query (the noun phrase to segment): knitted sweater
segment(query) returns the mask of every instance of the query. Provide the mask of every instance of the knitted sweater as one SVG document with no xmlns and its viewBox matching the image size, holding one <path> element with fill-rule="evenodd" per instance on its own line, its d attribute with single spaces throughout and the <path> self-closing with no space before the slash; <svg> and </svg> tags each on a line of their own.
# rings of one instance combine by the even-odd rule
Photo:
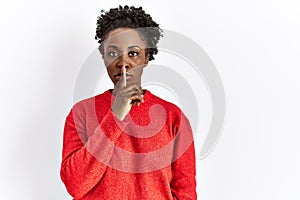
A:
<svg viewBox="0 0 300 200">
<path fill-rule="evenodd" d="M 193 138 L 191 128 L 188 120 L 177 106 L 161 99 L 147 90 L 144 96 L 144 102 L 138 106 L 134 105 L 124 120 L 120 121 L 110 109 L 115 98 L 108 89 L 102 94 L 81 101 L 74 105 L 66 119 L 64 133 L 62 160 L 60 174 L 68 192 L 75 200 L 136 200 L 146 199 L 144 200 L 196 199 L 195 156 Z"/>
</svg>

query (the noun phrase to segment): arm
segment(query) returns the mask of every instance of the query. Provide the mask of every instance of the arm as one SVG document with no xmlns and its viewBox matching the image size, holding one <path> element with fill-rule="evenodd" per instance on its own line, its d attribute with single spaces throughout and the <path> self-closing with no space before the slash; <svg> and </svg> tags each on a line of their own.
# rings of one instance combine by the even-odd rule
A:
<svg viewBox="0 0 300 200">
<path fill-rule="evenodd" d="M 109 133 L 109 137 L 112 141 L 117 140 L 121 133 L 121 131 L 115 123 L 114 114 L 109 110 L 94 133 L 88 139 L 85 127 L 85 118 L 83 110 L 79 111 L 81 109 L 72 109 L 72 110 L 66 119 L 64 131 L 63 150 L 63 155 L 60 174 L 61 174 L 61 178 L 65 185 L 68 191 L 75 199 L 83 197 L 86 194 L 93 189 L 103 176 L 113 152 L 113 145 L 107 145 L 106 138 L 102 132 Z M 113 144 L 110 141 L 109 144 Z"/>
<path fill-rule="evenodd" d="M 197 200 L 196 189 L 196 181 L 195 152 L 192 132 L 191 128 L 187 119 L 182 115 L 182 121 L 180 126 L 178 129 L 175 141 L 174 160 L 175 160 L 172 164 L 173 178 L 171 182 L 171 189 L 174 199 L 179 200 Z"/>
<path fill-rule="evenodd" d="M 141 91 L 136 84 L 126 86 L 124 83 L 127 77 L 123 75 L 124 78 L 121 78 L 116 85 L 113 92 L 116 96 L 112 107 L 101 120 L 100 124 L 97 126 L 98 120 L 95 124 L 96 129 L 94 133 L 87 133 L 86 126 L 87 123 L 92 123 L 90 118 L 88 122 L 84 113 L 90 116 L 94 111 L 94 104 L 89 105 L 87 109 L 84 109 L 82 104 L 76 104 L 68 116 L 65 123 L 63 149 L 63 157 L 60 175 L 69 193 L 76 199 L 82 197 L 94 188 L 101 180 L 108 166 L 114 151 L 114 142 L 119 138 L 127 123 L 125 119 L 133 104 L 131 102 L 134 100 L 142 100 L 143 96 Z M 88 134 L 90 137 L 86 138 Z"/>
</svg>

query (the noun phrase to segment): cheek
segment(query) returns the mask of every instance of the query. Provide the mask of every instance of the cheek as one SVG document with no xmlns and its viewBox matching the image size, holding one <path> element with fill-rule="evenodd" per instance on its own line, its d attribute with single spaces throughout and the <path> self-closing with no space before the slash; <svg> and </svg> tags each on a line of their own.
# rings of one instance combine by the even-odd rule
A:
<svg viewBox="0 0 300 200">
<path fill-rule="evenodd" d="M 132 59 L 134 63 L 135 66 L 139 66 L 144 63 L 144 59 L 143 56 L 139 56 L 137 57 L 136 57 Z"/>
<path fill-rule="evenodd" d="M 104 54 L 103 58 L 105 66 L 107 67 L 115 63 L 117 59 L 115 58 L 113 58 L 105 54 Z"/>
<path fill-rule="evenodd" d="M 140 76 L 141 76 L 142 72 L 143 72 L 143 68 L 141 67 L 137 67 L 139 68 L 133 69 L 135 75 Z"/>
<path fill-rule="evenodd" d="M 107 69 L 110 69 L 108 70 L 112 71 L 116 70 L 114 66 L 116 65 L 116 59 L 106 59 L 105 58 L 104 63 Z"/>
<path fill-rule="evenodd" d="M 115 69 L 113 67 L 109 66 L 106 67 L 108 75 L 111 76 L 115 73 Z"/>
<path fill-rule="evenodd" d="M 106 67 L 109 67 L 112 63 L 113 62 L 109 59 L 105 57 L 102 59 L 104 59 L 104 63 Z"/>
</svg>

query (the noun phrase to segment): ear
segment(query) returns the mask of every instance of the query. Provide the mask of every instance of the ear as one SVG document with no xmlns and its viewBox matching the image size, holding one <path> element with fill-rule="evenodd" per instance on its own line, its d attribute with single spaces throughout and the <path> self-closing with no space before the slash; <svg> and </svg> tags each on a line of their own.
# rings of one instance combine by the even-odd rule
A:
<svg viewBox="0 0 300 200">
<path fill-rule="evenodd" d="M 150 58 L 150 54 L 148 53 L 146 53 L 145 58 L 145 65 L 147 66 L 148 63 Z"/>
<path fill-rule="evenodd" d="M 98 47 L 98 50 L 103 60 L 104 60 L 104 51 L 103 46 L 101 43 Z"/>
</svg>

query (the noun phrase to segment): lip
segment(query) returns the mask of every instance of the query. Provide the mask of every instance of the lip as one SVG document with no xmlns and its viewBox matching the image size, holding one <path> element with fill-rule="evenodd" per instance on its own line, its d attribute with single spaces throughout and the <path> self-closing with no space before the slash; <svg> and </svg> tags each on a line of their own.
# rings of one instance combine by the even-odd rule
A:
<svg viewBox="0 0 300 200">
<path fill-rule="evenodd" d="M 128 73 L 127 71 L 126 73 L 126 80 L 133 78 L 133 75 Z M 122 77 L 121 74 L 122 73 L 119 73 L 113 76 L 118 80 Z"/>
</svg>

